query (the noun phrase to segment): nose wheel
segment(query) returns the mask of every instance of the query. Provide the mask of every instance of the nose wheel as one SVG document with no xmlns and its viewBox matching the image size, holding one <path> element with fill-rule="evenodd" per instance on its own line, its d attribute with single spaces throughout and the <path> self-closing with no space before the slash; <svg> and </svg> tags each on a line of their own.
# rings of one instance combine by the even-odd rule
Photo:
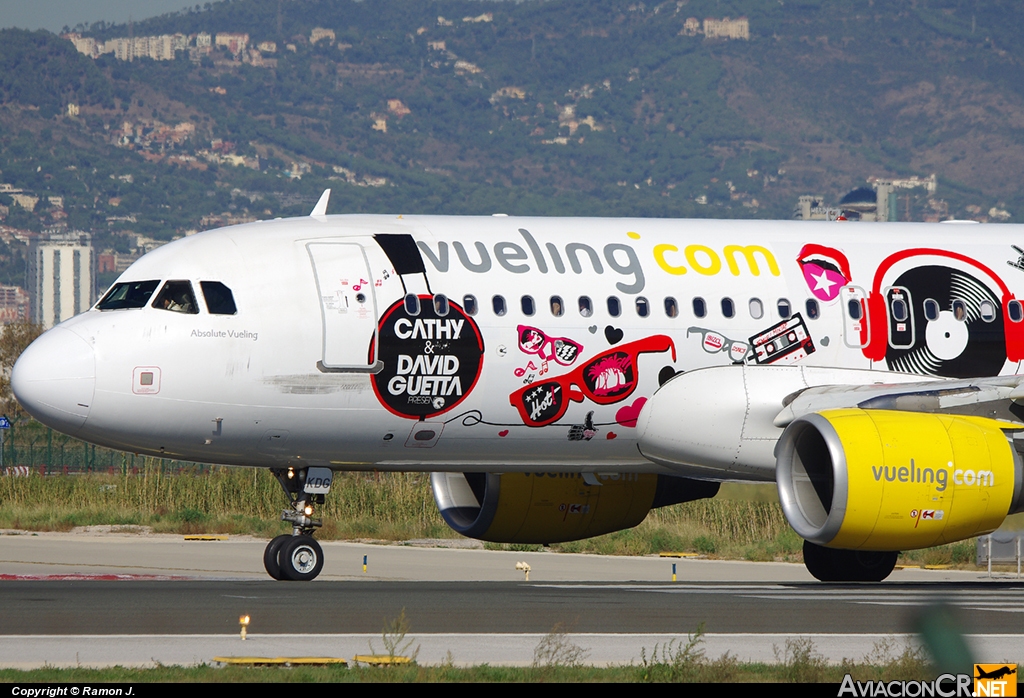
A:
<svg viewBox="0 0 1024 698">
<path fill-rule="evenodd" d="M 264 565 L 271 577 L 279 581 L 310 581 L 316 578 L 323 568 L 324 558 L 321 546 L 311 535 L 284 535 L 276 537 L 268 544 L 264 554 Z"/>
<path fill-rule="evenodd" d="M 264 554 L 264 566 L 269 575 L 274 579 L 279 581 L 285 579 L 282 575 L 278 554 L 283 544 L 291 539 L 294 536 L 288 535 L 280 535 L 271 540 L 266 547 Z"/>
<path fill-rule="evenodd" d="M 264 551 L 264 567 L 273 579 L 281 581 L 311 581 L 319 575 L 323 567 L 324 559 L 322 548 L 313 537 L 314 530 L 322 525 L 322 521 L 313 518 L 314 507 L 324 503 L 332 481 L 332 471 L 327 468 L 275 469 L 271 470 L 289 498 L 290 507 L 282 511 L 281 519 L 293 523 L 292 535 L 280 535 L 271 540 Z"/>
<path fill-rule="evenodd" d="M 311 536 L 302 535 L 293 536 L 281 546 L 278 552 L 278 561 L 283 579 L 293 581 L 310 581 L 318 576 L 322 569 L 324 562 L 323 554 L 320 544 Z"/>
</svg>

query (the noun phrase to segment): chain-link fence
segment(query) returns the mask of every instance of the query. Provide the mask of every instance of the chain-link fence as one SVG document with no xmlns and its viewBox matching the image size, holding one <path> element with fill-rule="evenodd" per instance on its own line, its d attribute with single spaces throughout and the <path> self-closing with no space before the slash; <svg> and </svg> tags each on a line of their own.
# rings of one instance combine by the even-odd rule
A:
<svg viewBox="0 0 1024 698">
<path fill-rule="evenodd" d="M 211 466 L 194 462 L 139 456 L 133 454 L 95 446 L 60 433 L 36 423 L 14 425 L 8 430 L 0 430 L 0 474 L 11 475 L 26 475 L 31 474 L 48 475 L 105 472 L 113 474 L 137 473 L 145 467 L 157 468 L 166 473 L 175 473 L 184 469 L 201 473 L 209 472 Z"/>
</svg>

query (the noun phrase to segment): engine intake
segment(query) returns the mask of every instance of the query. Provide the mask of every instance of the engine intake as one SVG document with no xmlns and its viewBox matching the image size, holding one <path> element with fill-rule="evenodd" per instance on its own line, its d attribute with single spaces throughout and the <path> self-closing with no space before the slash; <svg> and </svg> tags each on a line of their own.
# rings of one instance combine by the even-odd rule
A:
<svg viewBox="0 0 1024 698">
<path fill-rule="evenodd" d="M 465 536 L 490 542 L 544 544 L 577 540 L 633 527 L 639 524 L 653 508 L 715 496 L 720 483 L 656 474 L 621 473 L 600 473 L 586 477 L 577 473 L 432 473 L 431 479 L 432 490 L 441 515 L 451 528 Z"/>
<path fill-rule="evenodd" d="M 825 411 L 800 417 L 787 427 L 777 446 L 777 483 L 782 507 L 791 526 L 803 539 L 828 547 L 855 550 L 899 550 L 929 547 L 985 534 L 997 528 L 1008 514 L 1021 510 L 1022 461 L 1004 431 L 1014 426 L 981 417 L 879 410 L 845 409 Z"/>
</svg>

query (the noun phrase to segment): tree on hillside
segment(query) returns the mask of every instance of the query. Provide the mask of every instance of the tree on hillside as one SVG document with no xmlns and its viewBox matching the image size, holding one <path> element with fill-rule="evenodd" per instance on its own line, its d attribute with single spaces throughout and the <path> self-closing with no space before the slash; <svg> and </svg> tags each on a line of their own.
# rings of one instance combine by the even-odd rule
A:
<svg viewBox="0 0 1024 698">
<path fill-rule="evenodd" d="M 22 417 L 23 411 L 13 395 L 10 382 L 11 372 L 19 356 L 43 331 L 42 325 L 30 323 L 14 323 L 4 326 L 0 335 L 0 403 L 5 414 L 13 420 Z"/>
</svg>

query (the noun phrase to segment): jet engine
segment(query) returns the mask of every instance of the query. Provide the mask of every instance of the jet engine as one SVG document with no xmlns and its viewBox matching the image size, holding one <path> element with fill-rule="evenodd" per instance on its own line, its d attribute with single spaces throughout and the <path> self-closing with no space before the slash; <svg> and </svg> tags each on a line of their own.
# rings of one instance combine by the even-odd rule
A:
<svg viewBox="0 0 1024 698">
<path fill-rule="evenodd" d="M 612 473 L 581 474 L 577 473 L 432 473 L 431 479 L 432 490 L 441 515 L 451 528 L 465 536 L 490 542 L 544 544 L 577 540 L 634 527 L 640 523 L 651 509 L 692 500 L 713 497 L 719 489 L 719 483 L 656 474 Z"/>
<path fill-rule="evenodd" d="M 853 551 L 890 551 L 930 547 L 985 534 L 997 528 L 1008 514 L 1022 510 L 1022 460 L 1005 431 L 1016 426 L 983 417 L 881 410 L 837 409 L 803 415 L 788 425 L 777 446 L 777 484 L 783 511 L 794 530 L 811 544 Z"/>
</svg>

